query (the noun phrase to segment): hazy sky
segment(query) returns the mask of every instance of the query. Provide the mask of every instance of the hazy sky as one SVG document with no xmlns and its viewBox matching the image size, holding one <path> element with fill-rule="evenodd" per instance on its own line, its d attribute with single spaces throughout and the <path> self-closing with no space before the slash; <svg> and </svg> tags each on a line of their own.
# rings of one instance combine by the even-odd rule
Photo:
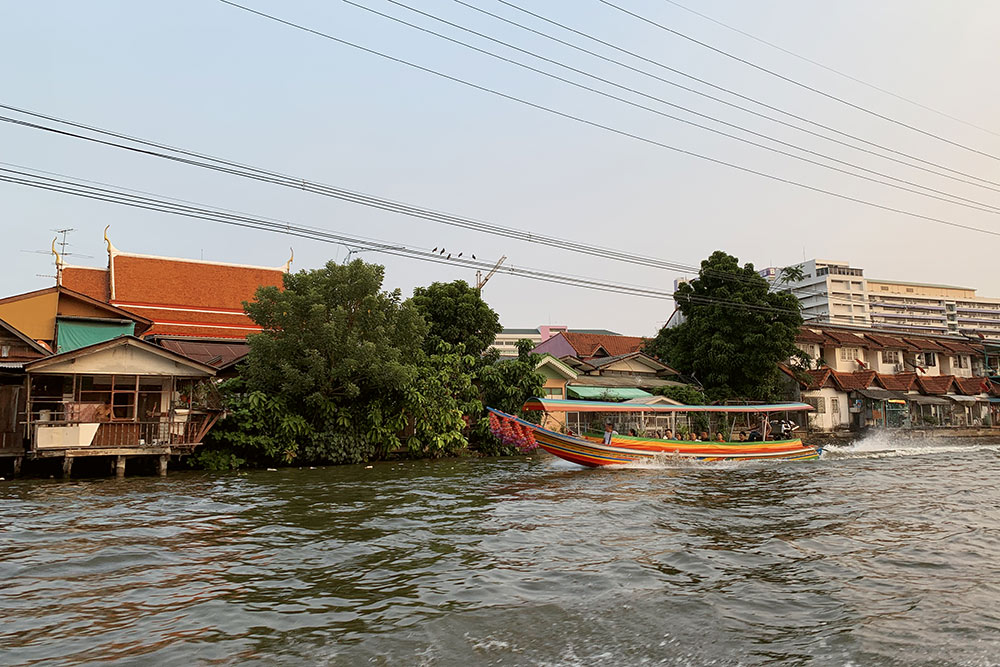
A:
<svg viewBox="0 0 1000 667">
<path fill-rule="evenodd" d="M 817 257 L 848 260 L 871 276 L 972 286 L 985 296 L 1000 296 L 996 265 L 998 238 L 902 216 L 782 184 L 566 120 L 256 17 L 213 0 L 7 2 L 0 3 L 0 98 L 2 102 L 364 192 L 506 225 L 693 264 L 720 248 L 762 268 Z M 982 0 L 844 0 L 840 2 L 684 0 L 689 7 L 805 56 L 999 134 L 981 131 L 837 76 L 688 13 L 665 0 L 615 0 L 624 7 L 837 96 L 1000 157 L 999 3 Z M 319 196 L 164 162 L 0 123 L 0 161 L 417 247 L 441 246 L 494 259 L 504 253 L 517 265 L 667 289 L 680 274 L 588 257 L 358 207 Z M 376 17 L 338 0 L 245 0 L 245 4 L 490 87 L 659 141 L 823 188 L 971 226 L 1000 230 L 995 215 L 920 197 L 782 157 L 569 87 Z M 343 247 L 130 209 L 0 183 L 2 295 L 51 285 L 51 258 L 26 251 L 48 248 L 56 227 L 73 227 L 74 264 L 105 265 L 102 228 L 110 223 L 112 240 L 122 251 L 280 266 L 293 245 L 298 270 L 345 258 Z M 1000 161 L 957 148 L 820 97 L 630 18 L 595 0 L 514 1 L 602 39 L 786 110 L 957 170 L 1000 182 Z M 991 205 L 1000 205 L 998 193 L 933 176 L 776 126 L 497 23 L 449 0 L 410 0 L 422 9 L 648 93 L 833 156 Z M 551 323 L 650 335 L 670 316 L 671 302 L 619 296 L 498 275 L 483 292 L 508 328 Z M 386 286 L 410 295 L 415 286 L 460 278 L 475 280 L 470 270 L 366 253 L 387 267 Z M 384 0 L 356 0 L 361 4 L 431 25 Z M 518 20 L 529 20 L 494 0 L 467 1 Z"/>
</svg>

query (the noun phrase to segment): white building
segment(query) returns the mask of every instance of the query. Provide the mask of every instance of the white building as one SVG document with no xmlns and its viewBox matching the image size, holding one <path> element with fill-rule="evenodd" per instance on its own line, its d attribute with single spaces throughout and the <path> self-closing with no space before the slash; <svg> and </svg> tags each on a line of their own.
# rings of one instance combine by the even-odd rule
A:
<svg viewBox="0 0 1000 667">
<path fill-rule="evenodd" d="M 863 269 L 849 266 L 848 262 L 815 259 L 800 263 L 804 275 L 802 280 L 775 287 L 779 289 L 788 289 L 799 298 L 806 323 L 826 323 L 870 327 L 904 333 L 942 335 L 953 334 L 1000 339 L 1000 299 L 977 296 L 974 288 L 883 279 L 865 278 Z M 759 272 L 773 283 L 778 273 L 777 269 L 769 268 Z"/>
<path fill-rule="evenodd" d="M 839 324 L 867 326 L 871 323 L 869 316 L 868 293 L 862 269 L 851 267 L 847 262 L 815 259 L 799 264 L 803 272 L 803 279 L 799 281 L 789 281 L 778 288 L 788 289 L 800 299 L 803 318 L 807 321 L 829 322 Z M 778 270 L 772 267 L 759 271 L 762 276 L 773 282 L 778 275 Z"/>
</svg>

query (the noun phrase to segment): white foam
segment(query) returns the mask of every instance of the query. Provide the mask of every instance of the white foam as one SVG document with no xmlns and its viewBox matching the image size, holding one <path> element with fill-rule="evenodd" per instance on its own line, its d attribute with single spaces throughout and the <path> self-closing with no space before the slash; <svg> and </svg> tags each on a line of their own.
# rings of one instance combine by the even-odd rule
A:
<svg viewBox="0 0 1000 667">
<path fill-rule="evenodd" d="M 983 450 L 998 450 L 998 444 L 971 444 L 968 439 L 929 436 L 913 437 L 908 434 L 886 430 L 873 431 L 845 446 L 832 446 L 825 448 L 821 458 L 825 459 L 856 458 L 878 458 L 927 455 L 948 452 Z"/>
</svg>

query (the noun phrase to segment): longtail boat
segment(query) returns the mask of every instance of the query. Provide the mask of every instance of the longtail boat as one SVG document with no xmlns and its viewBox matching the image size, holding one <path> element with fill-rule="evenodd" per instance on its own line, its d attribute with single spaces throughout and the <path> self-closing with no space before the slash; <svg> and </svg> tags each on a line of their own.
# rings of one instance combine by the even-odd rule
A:
<svg viewBox="0 0 1000 667">
<path fill-rule="evenodd" d="M 741 415 L 749 424 L 759 419 L 761 436 L 760 441 L 701 441 L 650 437 L 648 428 L 642 428 L 643 435 L 622 435 L 614 431 L 608 436 L 585 426 L 578 431 L 563 433 L 494 409 L 489 408 L 491 430 L 502 440 L 526 450 L 536 446 L 564 460 L 587 467 L 594 467 L 663 461 L 695 461 L 776 460 L 795 461 L 817 459 L 822 452 L 822 448 L 806 445 L 791 431 L 781 440 L 768 439 L 772 415 L 809 412 L 814 407 L 803 403 L 760 405 L 657 405 L 535 398 L 528 400 L 522 408 L 526 411 L 541 411 L 549 415 L 577 415 L 576 425 L 581 425 L 580 416 L 613 416 L 641 426 L 647 425 L 650 417 L 671 416 L 670 424 L 677 425 L 678 416 L 707 413 L 733 422 L 728 431 L 733 432 L 737 420 Z"/>
</svg>

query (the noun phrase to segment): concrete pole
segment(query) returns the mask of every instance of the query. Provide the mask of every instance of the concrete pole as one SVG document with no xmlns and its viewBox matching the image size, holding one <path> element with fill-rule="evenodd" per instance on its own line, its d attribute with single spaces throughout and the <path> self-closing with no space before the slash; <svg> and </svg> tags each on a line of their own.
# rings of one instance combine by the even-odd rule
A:
<svg viewBox="0 0 1000 667">
<path fill-rule="evenodd" d="M 158 462 L 158 472 L 159 476 L 164 477 L 167 475 L 167 471 L 169 458 L 169 455 L 160 455 Z"/>
<path fill-rule="evenodd" d="M 69 456 L 64 456 L 62 464 L 62 472 L 64 478 L 68 478 L 71 476 L 71 472 L 73 463 L 73 458 Z"/>
<path fill-rule="evenodd" d="M 120 455 L 115 458 L 115 471 L 116 477 L 121 478 L 125 477 L 126 461 L 126 457 Z"/>
<path fill-rule="evenodd" d="M 14 458 L 13 465 L 13 475 L 16 476 L 20 475 L 23 461 L 23 457 L 18 456 Z"/>
</svg>

